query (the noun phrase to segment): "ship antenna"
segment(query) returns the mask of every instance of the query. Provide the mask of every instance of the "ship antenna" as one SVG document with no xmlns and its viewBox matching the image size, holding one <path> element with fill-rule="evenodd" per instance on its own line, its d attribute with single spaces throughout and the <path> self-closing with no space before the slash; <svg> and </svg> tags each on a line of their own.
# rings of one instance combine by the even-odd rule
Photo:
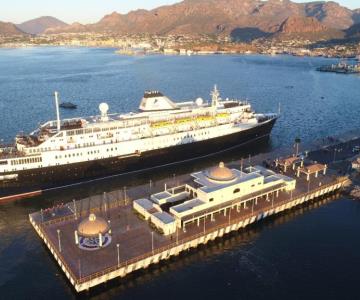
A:
<svg viewBox="0 0 360 300">
<path fill-rule="evenodd" d="M 219 98 L 220 94 L 217 88 L 217 86 L 215 83 L 214 88 L 210 95 L 212 96 L 212 105 L 213 107 L 217 107 L 218 105 Z"/>
<path fill-rule="evenodd" d="M 59 92 L 55 91 L 55 103 L 56 107 L 57 123 L 57 130 L 59 133 L 61 126 L 60 119 L 59 104 L 58 97 L 58 93 Z"/>
</svg>

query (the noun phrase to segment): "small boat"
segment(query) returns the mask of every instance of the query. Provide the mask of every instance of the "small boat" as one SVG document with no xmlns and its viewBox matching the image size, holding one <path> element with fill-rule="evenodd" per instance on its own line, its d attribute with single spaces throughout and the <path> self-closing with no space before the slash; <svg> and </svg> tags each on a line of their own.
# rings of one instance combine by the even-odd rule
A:
<svg viewBox="0 0 360 300">
<path fill-rule="evenodd" d="M 59 105 L 61 108 L 70 109 L 76 109 L 77 107 L 77 105 L 70 102 L 64 102 Z"/>
</svg>

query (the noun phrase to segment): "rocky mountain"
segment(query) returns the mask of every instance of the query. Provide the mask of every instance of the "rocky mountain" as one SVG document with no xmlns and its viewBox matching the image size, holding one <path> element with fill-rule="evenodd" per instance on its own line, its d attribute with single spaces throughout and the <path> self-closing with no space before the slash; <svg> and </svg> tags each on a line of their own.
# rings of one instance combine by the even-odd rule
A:
<svg viewBox="0 0 360 300">
<path fill-rule="evenodd" d="M 83 31 L 106 32 L 122 34 L 129 33 L 186 34 L 203 34 L 230 35 L 236 39 L 243 37 L 250 40 L 254 37 L 268 36 L 277 33 L 285 33 L 282 31 L 294 31 L 290 27 L 297 26 L 304 27 L 297 30 L 308 32 L 314 27 L 317 32 L 324 31 L 337 33 L 348 28 L 354 24 L 360 23 L 360 10 L 351 10 L 334 2 L 319 1 L 307 3 L 296 3 L 288 0 L 185 0 L 173 5 L 164 6 L 151 10 L 137 10 L 124 14 L 114 13 L 104 16 L 98 23 L 86 25 L 73 24 L 65 27 L 49 29 L 45 32 L 57 33 L 64 32 L 79 32 Z"/>
<path fill-rule="evenodd" d="M 17 25 L 17 27 L 23 31 L 24 32 L 31 34 L 41 34 L 45 32 L 48 28 L 53 28 L 55 27 L 59 29 L 66 27 L 68 24 L 56 18 L 49 16 L 44 16 L 34 19 L 33 19 Z"/>
<path fill-rule="evenodd" d="M 281 25 L 279 30 L 272 36 L 276 38 L 281 39 L 288 37 L 297 38 L 305 38 L 309 40 L 332 39 L 336 38 L 338 39 L 342 38 L 346 35 L 342 30 L 338 29 L 330 28 L 324 25 L 314 17 L 290 16 Z"/>
<path fill-rule="evenodd" d="M 305 5 L 305 11 L 307 16 L 316 18 L 316 19 L 329 28 L 341 29 L 345 29 L 349 28 L 353 23 L 354 25 L 354 20 L 355 12 L 347 8 L 341 6 L 337 3 L 331 1 L 329 2 L 317 2 L 309 3 Z"/>
<path fill-rule="evenodd" d="M 290 16 L 282 23 L 279 29 L 279 33 L 289 34 L 294 33 L 306 33 L 311 32 L 313 32 L 311 33 L 328 31 L 328 28 L 315 18 L 313 17 Z"/>
<path fill-rule="evenodd" d="M 15 26 L 15 24 L 7 22 L 1 22 L 0 20 L 0 36 L 16 36 L 25 35 L 25 33 Z"/>
<path fill-rule="evenodd" d="M 358 23 L 351 26 L 351 27 L 346 30 L 346 37 L 349 38 L 360 38 L 360 23 Z"/>
<path fill-rule="evenodd" d="M 353 19 L 355 23 L 360 23 L 360 8 L 358 9 L 356 9 L 352 12 L 354 12 Z"/>
</svg>

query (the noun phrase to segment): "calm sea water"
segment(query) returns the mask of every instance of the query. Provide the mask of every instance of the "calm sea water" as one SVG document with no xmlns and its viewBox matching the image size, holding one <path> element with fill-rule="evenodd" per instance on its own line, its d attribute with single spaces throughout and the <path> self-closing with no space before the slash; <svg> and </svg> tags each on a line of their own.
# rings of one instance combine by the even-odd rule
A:
<svg viewBox="0 0 360 300">
<path fill-rule="evenodd" d="M 62 111 L 62 117 L 70 117 L 97 114 L 99 102 L 107 101 L 112 112 L 136 110 L 144 90 L 156 88 L 177 101 L 199 97 L 208 98 L 211 88 L 216 82 L 224 97 L 237 97 L 249 99 L 257 111 L 276 112 L 280 102 L 282 115 L 272 133 L 271 146 L 276 147 L 291 144 L 296 135 L 307 141 L 360 127 L 359 117 L 360 105 L 360 77 L 320 73 L 313 70 L 318 66 L 335 61 L 321 58 L 300 58 L 284 56 L 211 56 L 172 57 L 161 56 L 127 57 L 115 55 L 113 49 L 59 48 L 0 49 L 0 138 L 9 143 L 18 131 L 30 132 L 40 123 L 54 118 L 53 90 L 59 90 L 62 100 L 78 103 L 79 107 L 76 111 Z M 360 202 L 344 199 L 330 201 L 319 208 L 299 210 L 254 227 L 166 264 L 109 284 L 83 296 L 97 299 L 138 299 L 142 298 L 181 299 L 192 297 L 214 299 L 220 297 L 238 299 L 335 299 L 358 298 L 357 282 L 360 275 Z M 29 225 L 28 214 L 41 208 L 71 199 L 66 193 L 0 205 L 0 299 L 75 298 L 75 294 L 44 246 Z"/>
</svg>

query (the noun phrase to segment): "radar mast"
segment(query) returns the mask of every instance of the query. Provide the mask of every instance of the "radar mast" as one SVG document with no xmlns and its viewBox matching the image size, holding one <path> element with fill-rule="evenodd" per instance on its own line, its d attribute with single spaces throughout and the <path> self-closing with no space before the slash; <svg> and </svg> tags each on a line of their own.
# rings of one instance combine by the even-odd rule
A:
<svg viewBox="0 0 360 300">
<path fill-rule="evenodd" d="M 209 94 L 212 96 L 212 100 L 211 105 L 213 107 L 217 107 L 219 103 L 220 97 L 219 98 L 220 94 L 218 88 L 217 90 L 217 86 L 215 83 L 213 91 Z"/>
</svg>

